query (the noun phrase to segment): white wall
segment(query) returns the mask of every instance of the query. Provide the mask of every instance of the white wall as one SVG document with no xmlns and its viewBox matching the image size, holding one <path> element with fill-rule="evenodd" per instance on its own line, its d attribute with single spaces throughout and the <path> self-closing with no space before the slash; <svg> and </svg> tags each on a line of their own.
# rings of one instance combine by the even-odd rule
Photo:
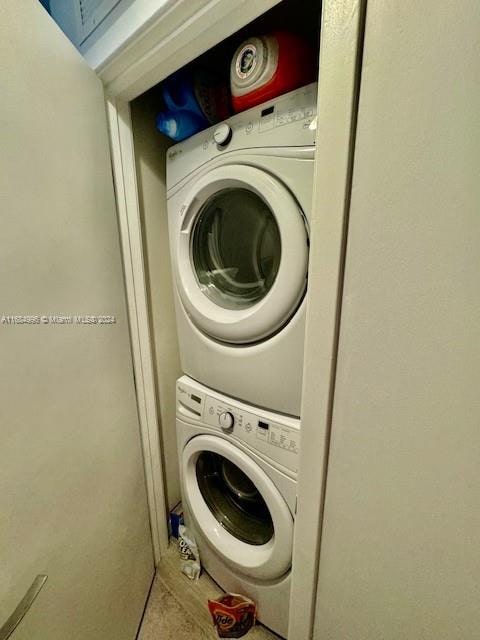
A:
<svg viewBox="0 0 480 640">
<path fill-rule="evenodd" d="M 5 624 L 37 574 L 48 574 L 49 580 L 12 637 L 18 640 L 130 640 L 135 637 L 154 572 L 151 537 L 118 229 L 103 90 L 101 84 L 36 1 L 0 2 L 0 86 L 5 87 L 0 104 L 1 140 L 0 169 L 1 197 L 0 272 L 1 314 L 64 316 L 106 314 L 114 316 L 114 324 L 0 324 L 0 626 Z"/>
<path fill-rule="evenodd" d="M 464 0 L 453 3 L 369 0 L 361 87 L 340 336 L 320 566 L 315 637 L 319 640 L 463 640 L 479 636 L 480 574 L 480 220 L 480 63 L 479 59 L 480 7 L 478 1 Z"/>
</svg>

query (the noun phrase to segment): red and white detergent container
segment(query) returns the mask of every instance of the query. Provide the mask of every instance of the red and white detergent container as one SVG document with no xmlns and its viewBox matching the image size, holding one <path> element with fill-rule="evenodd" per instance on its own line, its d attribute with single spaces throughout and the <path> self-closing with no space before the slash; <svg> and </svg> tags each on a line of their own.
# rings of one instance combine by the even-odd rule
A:
<svg viewBox="0 0 480 640">
<path fill-rule="evenodd" d="M 277 31 L 261 37 L 252 37 L 242 43 L 236 51 L 231 62 L 230 73 L 232 105 L 235 112 L 240 112 L 314 81 L 316 74 L 315 53 L 310 43 L 296 34 L 284 31 Z"/>
</svg>

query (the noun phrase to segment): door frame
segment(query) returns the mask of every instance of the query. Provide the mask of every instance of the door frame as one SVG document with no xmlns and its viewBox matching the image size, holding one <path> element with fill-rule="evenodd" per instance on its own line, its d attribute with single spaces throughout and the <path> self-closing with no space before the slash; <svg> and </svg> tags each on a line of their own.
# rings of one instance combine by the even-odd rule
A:
<svg viewBox="0 0 480 640">
<path fill-rule="evenodd" d="M 297 518 L 303 524 L 295 530 L 294 542 L 289 640 L 305 640 L 312 637 L 318 574 L 318 566 L 333 398 L 351 178 L 366 0 L 323 0 L 319 92 L 322 97 L 318 118 L 309 266 L 309 287 L 317 283 L 317 295 L 308 300 L 302 410 L 302 447 L 299 473 Z M 140 213 L 137 190 L 130 102 L 173 72 L 277 4 L 281 0 L 245 0 L 239 4 L 219 0 L 172 0 L 172 7 L 151 24 L 98 72 L 105 88 L 126 286 L 139 417 L 144 454 L 155 562 L 159 563 L 168 546 L 165 491 L 157 409 Z"/>
<path fill-rule="evenodd" d="M 168 548 L 169 533 L 168 529 L 166 492 L 161 451 L 160 425 L 156 402 L 153 345 L 149 321 L 149 309 L 143 247 L 140 208 L 138 196 L 130 106 L 128 102 L 107 98 L 106 108 L 109 128 L 113 174 L 115 189 L 129 323 L 136 396 L 144 462 L 147 493 L 155 566 Z"/>
<path fill-rule="evenodd" d="M 320 47 L 320 71 L 319 75 L 316 150 L 310 233 L 309 288 L 315 287 L 315 295 L 307 296 L 306 334 L 301 413 L 301 440 L 297 494 L 297 517 L 303 525 L 296 528 L 292 564 L 301 567 L 301 571 L 292 571 L 292 588 L 290 604 L 289 640 L 312 639 L 316 605 L 323 515 L 327 478 L 330 437 L 335 388 L 336 368 L 343 288 L 343 275 L 346 251 L 356 125 L 367 0 L 324 0 L 322 10 L 322 33 Z"/>
</svg>

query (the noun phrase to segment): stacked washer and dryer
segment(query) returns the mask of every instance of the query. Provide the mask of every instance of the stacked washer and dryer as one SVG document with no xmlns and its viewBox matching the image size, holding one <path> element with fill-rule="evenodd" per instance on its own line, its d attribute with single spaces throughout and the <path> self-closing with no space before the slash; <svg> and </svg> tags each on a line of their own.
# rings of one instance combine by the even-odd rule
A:
<svg viewBox="0 0 480 640">
<path fill-rule="evenodd" d="M 309 213 L 312 195 L 317 86 L 312 84 L 244 112 L 169 149 L 167 156 L 167 197 L 178 334 L 183 377 L 177 382 L 177 432 L 185 521 L 196 537 L 204 568 L 223 589 L 249 596 L 257 602 L 259 620 L 282 636 L 287 635 L 298 460 L 309 237 Z"/>
</svg>

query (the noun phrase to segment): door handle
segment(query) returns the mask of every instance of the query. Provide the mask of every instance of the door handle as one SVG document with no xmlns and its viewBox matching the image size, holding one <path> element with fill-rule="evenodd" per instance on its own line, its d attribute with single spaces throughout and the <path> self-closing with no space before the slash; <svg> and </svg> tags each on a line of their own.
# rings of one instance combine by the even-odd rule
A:
<svg viewBox="0 0 480 640">
<path fill-rule="evenodd" d="M 0 627 L 0 640 L 7 640 L 21 621 L 30 608 L 40 591 L 43 587 L 48 577 L 48 575 L 38 574 L 24 596 L 8 619 L 2 627 Z"/>
</svg>

